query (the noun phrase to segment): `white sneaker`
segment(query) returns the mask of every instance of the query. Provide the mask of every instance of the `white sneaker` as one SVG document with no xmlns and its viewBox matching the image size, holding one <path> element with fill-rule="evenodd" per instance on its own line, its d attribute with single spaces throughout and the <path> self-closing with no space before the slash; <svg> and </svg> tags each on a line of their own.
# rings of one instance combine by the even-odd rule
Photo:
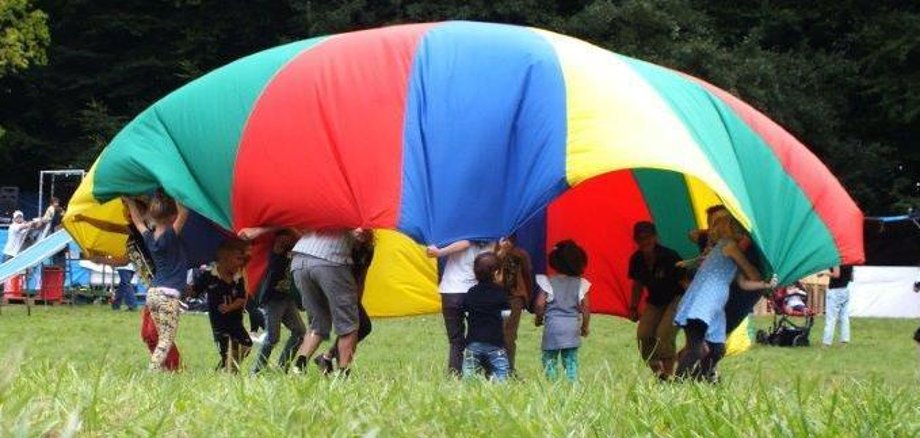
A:
<svg viewBox="0 0 920 438">
<path fill-rule="evenodd" d="M 256 333 L 252 333 L 251 331 L 250 336 L 251 340 L 256 344 L 263 344 L 267 333 L 266 332 Z"/>
</svg>

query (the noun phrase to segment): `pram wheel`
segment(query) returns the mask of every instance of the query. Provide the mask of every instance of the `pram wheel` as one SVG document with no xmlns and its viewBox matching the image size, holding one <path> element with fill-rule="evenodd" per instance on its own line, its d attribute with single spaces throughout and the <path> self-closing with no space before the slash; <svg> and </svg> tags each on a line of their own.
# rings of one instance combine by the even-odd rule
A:
<svg viewBox="0 0 920 438">
<path fill-rule="evenodd" d="M 760 344 L 769 344 L 769 339 L 768 335 L 766 331 L 762 329 L 761 329 L 756 332 L 756 342 Z"/>
<path fill-rule="evenodd" d="M 804 334 L 799 334 L 793 338 L 793 346 L 809 346 L 810 343 L 808 337 Z"/>
</svg>

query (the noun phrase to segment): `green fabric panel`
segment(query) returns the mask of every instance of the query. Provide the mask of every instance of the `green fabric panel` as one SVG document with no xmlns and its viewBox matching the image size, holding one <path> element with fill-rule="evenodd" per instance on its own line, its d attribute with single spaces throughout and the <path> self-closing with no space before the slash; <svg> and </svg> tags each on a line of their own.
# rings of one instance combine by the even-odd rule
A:
<svg viewBox="0 0 920 438">
<path fill-rule="evenodd" d="M 839 264 L 840 256 L 830 231 L 814 210 L 811 203 L 796 182 L 789 177 L 770 147 L 727 105 L 699 85 L 668 69 L 631 58 L 623 57 L 668 103 L 673 111 L 683 122 L 717 172 L 721 175 L 740 203 L 743 211 L 752 221 L 752 236 L 783 283 L 787 283 L 822 269 Z"/>
<path fill-rule="evenodd" d="M 145 193 L 161 186 L 171 195 L 205 217 L 226 228 L 231 226 L 231 190 L 239 141 L 248 118 L 263 90 L 278 71 L 297 55 L 323 41 L 325 36 L 284 45 L 246 57 L 213 71 L 166 96 L 139 115 L 117 135 L 102 154 L 94 179 L 94 196 L 102 202 L 123 194 Z"/>
<path fill-rule="evenodd" d="M 685 180 L 683 175 L 675 172 L 652 169 L 634 169 L 632 173 L 642 193 L 649 211 L 657 228 L 660 242 L 665 246 L 675 250 L 685 259 L 697 257 L 699 248 L 688 239 L 688 233 L 697 227 Z"/>
</svg>

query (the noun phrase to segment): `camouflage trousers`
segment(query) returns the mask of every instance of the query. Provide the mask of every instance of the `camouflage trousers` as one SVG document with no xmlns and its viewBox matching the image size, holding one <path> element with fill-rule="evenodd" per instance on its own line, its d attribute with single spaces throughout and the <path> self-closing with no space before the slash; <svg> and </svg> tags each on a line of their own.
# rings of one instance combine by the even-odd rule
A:
<svg viewBox="0 0 920 438">
<path fill-rule="evenodd" d="M 178 326 L 180 311 L 180 298 L 163 293 L 165 289 L 159 288 L 151 288 L 147 293 L 146 303 L 156 327 L 159 336 L 157 344 L 151 355 L 149 366 L 150 371 L 160 371 L 169 351 L 175 340 Z"/>
</svg>

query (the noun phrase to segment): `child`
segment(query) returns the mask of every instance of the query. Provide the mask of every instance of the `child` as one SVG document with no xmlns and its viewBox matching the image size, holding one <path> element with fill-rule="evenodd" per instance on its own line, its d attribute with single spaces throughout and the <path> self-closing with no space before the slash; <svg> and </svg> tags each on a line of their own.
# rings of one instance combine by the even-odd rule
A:
<svg viewBox="0 0 920 438">
<path fill-rule="evenodd" d="M 267 332 L 266 339 L 262 344 L 256 363 L 252 370 L 252 374 L 257 374 L 265 368 L 274 347 L 280 339 L 282 323 L 290 332 L 290 336 L 279 358 L 279 367 L 287 372 L 292 356 L 301 343 L 306 333 L 306 328 L 299 311 L 299 295 L 293 285 L 293 281 L 290 274 L 290 252 L 297 239 L 296 235 L 288 230 L 281 230 L 276 233 L 272 251 L 269 257 L 268 267 L 260 287 L 258 298 L 258 302 L 264 312 L 267 325 Z"/>
<path fill-rule="evenodd" d="M 462 374 L 462 366 L 464 346 L 463 337 L 464 329 L 463 325 L 462 306 L 464 295 L 470 288 L 476 285 L 476 280 L 473 270 L 473 264 L 475 257 L 484 252 L 493 251 L 495 244 L 491 242 L 461 240 L 442 248 L 432 245 L 427 248 L 428 257 L 439 258 L 446 257 L 439 285 L 439 290 L 441 297 L 442 313 L 449 343 L 448 372 L 458 376 Z"/>
<path fill-rule="evenodd" d="M 557 379 L 557 368 L 558 358 L 561 354 L 568 381 L 576 380 L 578 363 L 577 352 L 581 342 L 580 337 L 587 337 L 589 333 L 590 311 L 587 293 L 591 285 L 589 281 L 581 277 L 587 264 L 587 253 L 572 240 L 565 240 L 556 244 L 549 255 L 549 266 L 559 274 L 549 277 L 540 274 L 536 280 L 541 290 L 535 300 L 536 326 L 545 325 L 542 343 L 544 372 L 549 380 Z"/>
<path fill-rule="evenodd" d="M 505 348 L 509 359 L 511 375 L 515 375 L 515 364 L 516 344 L 521 316 L 524 309 L 529 307 L 533 285 L 532 264 L 528 253 L 521 248 L 516 246 L 516 237 L 512 235 L 500 240 L 496 254 L 501 262 L 502 285 L 507 294 L 510 308 L 510 313 L 504 321 Z"/>
<path fill-rule="evenodd" d="M 154 262 L 155 273 L 151 282 L 151 286 L 147 293 L 146 305 L 155 324 L 158 334 L 157 346 L 150 355 L 149 370 L 158 372 L 162 369 L 164 361 L 175 340 L 179 320 L 181 291 L 185 289 L 188 261 L 180 239 L 181 232 L 188 218 L 188 211 L 180 204 L 162 194 L 158 194 L 152 198 L 147 214 L 154 225 L 153 231 L 148 228 L 143 215 L 135 200 L 130 198 L 123 198 L 134 225 L 141 234 Z"/>
<path fill-rule="evenodd" d="M 716 382 L 715 367 L 724 354 L 727 326 L 725 309 L 732 282 L 737 282 L 742 289 L 752 291 L 773 288 L 776 284 L 775 276 L 770 282 L 761 281 L 761 274 L 748 260 L 738 244 L 744 237 L 737 222 L 726 210 L 712 215 L 709 236 L 711 246 L 702 264 L 679 305 L 674 324 L 684 329 L 687 342 L 686 351 L 680 359 L 676 374 L 682 378 L 691 377 Z"/>
<path fill-rule="evenodd" d="M 641 221 L 634 225 L 633 236 L 637 249 L 630 258 L 628 276 L 632 281 L 632 294 L 630 302 L 630 320 L 637 322 L 637 336 L 641 357 L 659 378 L 666 379 L 673 373 L 676 353 L 676 337 L 677 331 L 673 323 L 673 318 L 678 304 L 687 284 L 686 271 L 676 266 L 681 257 L 673 250 L 659 244 L 657 230 L 653 222 Z M 638 310 L 643 289 L 648 292 L 644 310 L 640 316 Z"/>
<path fill-rule="evenodd" d="M 194 291 L 198 296 L 203 292 L 207 294 L 208 312 L 214 339 L 218 346 L 221 361 L 216 368 L 234 372 L 239 370 L 239 365 L 248 353 L 252 345 L 252 341 L 243 325 L 243 311 L 247 301 L 242 279 L 238 275 L 246 262 L 246 243 L 235 239 L 230 239 L 223 242 L 218 248 L 214 267 L 203 273 L 196 280 L 193 286 Z"/>
<path fill-rule="evenodd" d="M 502 287 L 501 262 L 494 253 L 488 252 L 477 255 L 474 261 L 474 273 L 478 283 L 465 294 L 462 309 L 466 314 L 468 329 L 465 340 L 466 346 L 463 354 L 462 375 L 465 379 L 474 376 L 480 369 L 480 363 L 487 363 L 495 380 L 503 381 L 508 378 L 510 366 L 504 344 L 502 311 L 509 308 L 506 291 Z"/>
</svg>

